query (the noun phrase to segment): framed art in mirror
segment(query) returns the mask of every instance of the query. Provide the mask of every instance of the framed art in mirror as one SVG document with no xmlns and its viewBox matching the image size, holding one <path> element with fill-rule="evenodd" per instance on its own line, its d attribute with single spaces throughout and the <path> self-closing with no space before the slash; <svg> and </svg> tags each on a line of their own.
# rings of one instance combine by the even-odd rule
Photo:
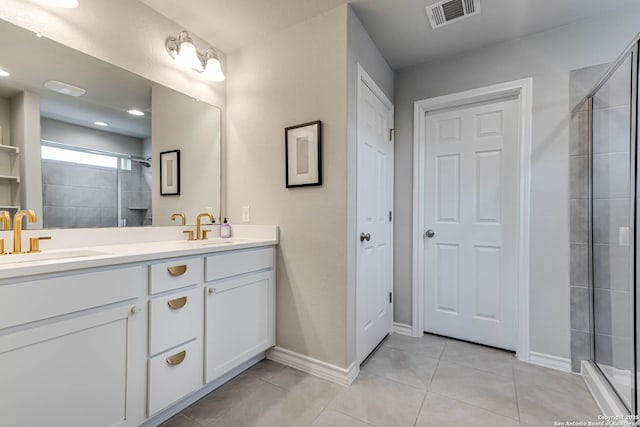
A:
<svg viewBox="0 0 640 427">
<path fill-rule="evenodd" d="M 160 188 L 160 194 L 164 196 L 167 195 L 180 195 L 180 150 L 171 150 L 171 151 L 160 152 L 160 175 L 161 179 Z"/>
</svg>

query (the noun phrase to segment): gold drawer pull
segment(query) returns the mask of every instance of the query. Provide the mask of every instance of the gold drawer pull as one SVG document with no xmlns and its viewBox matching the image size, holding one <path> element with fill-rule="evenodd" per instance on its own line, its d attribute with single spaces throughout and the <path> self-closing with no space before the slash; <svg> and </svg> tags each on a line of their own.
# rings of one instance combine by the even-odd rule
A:
<svg viewBox="0 0 640 427">
<path fill-rule="evenodd" d="M 184 360 L 186 356 L 186 350 L 169 357 L 166 359 L 166 363 L 170 366 L 176 366 L 182 363 Z"/>
<path fill-rule="evenodd" d="M 187 295 L 183 297 L 171 300 L 167 302 L 168 306 L 173 310 L 176 310 L 181 308 L 185 306 L 187 302 Z"/>
<path fill-rule="evenodd" d="M 168 273 L 172 276 L 179 276 L 183 274 L 187 271 L 187 265 L 179 265 L 181 266 L 176 266 L 168 267 Z"/>
</svg>

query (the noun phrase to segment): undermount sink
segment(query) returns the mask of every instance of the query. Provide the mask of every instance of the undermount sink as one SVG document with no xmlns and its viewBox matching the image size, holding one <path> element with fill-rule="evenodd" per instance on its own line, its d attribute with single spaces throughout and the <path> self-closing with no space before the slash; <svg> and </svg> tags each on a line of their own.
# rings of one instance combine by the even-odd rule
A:
<svg viewBox="0 0 640 427">
<path fill-rule="evenodd" d="M 75 258 L 83 258 L 96 256 L 109 255 L 109 253 L 105 252 L 90 250 L 67 250 L 69 251 L 48 252 L 44 252 L 13 255 L 6 255 L 0 256 L 0 265 L 8 264 L 32 262 L 55 260 L 67 260 Z"/>
</svg>

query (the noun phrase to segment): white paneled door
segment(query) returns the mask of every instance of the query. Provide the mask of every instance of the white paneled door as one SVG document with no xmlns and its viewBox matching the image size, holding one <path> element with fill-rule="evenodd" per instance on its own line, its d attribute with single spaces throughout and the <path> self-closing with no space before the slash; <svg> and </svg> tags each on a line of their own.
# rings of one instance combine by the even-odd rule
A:
<svg viewBox="0 0 640 427">
<path fill-rule="evenodd" d="M 356 319 L 357 329 L 357 360 L 360 364 L 391 331 L 392 325 L 392 287 L 393 273 L 392 224 L 393 144 L 391 131 L 393 118 L 393 106 L 369 79 L 360 78 L 358 91 L 357 198 L 357 235 L 353 236 L 358 246 L 357 257 Z"/>
<path fill-rule="evenodd" d="M 426 118 L 424 236 L 424 262 L 425 298 L 424 327 L 425 331 L 507 349 L 515 350 L 517 342 L 518 270 L 519 160 L 519 102 L 515 97 L 428 113 Z"/>
</svg>

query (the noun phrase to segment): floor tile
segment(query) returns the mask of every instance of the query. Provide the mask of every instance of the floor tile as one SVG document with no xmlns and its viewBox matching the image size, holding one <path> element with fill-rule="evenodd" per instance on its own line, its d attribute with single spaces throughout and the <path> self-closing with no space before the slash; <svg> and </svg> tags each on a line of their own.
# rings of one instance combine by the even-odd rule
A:
<svg viewBox="0 0 640 427">
<path fill-rule="evenodd" d="M 576 390 L 581 391 L 587 390 L 586 385 L 583 379 L 580 375 L 547 368 L 524 362 L 515 361 L 513 365 L 514 373 L 516 384 L 521 383 L 527 383 L 533 385 L 552 388 L 567 393 L 571 393 Z"/>
<path fill-rule="evenodd" d="M 419 354 L 405 352 L 389 347 L 382 347 L 370 358 L 362 368 L 362 372 L 379 376 L 405 384 L 414 387 L 427 390 L 438 363 L 438 360 Z"/>
<path fill-rule="evenodd" d="M 199 424 L 193 421 L 181 414 L 179 414 L 160 425 L 160 427 L 201 427 Z"/>
<path fill-rule="evenodd" d="M 592 421 L 596 420 L 599 412 L 596 404 L 588 390 L 577 387 L 563 391 L 555 388 L 538 386 L 525 382 L 517 382 L 517 390 L 520 419 L 523 423 L 539 426 L 553 425 L 554 422 L 575 421 Z"/>
<path fill-rule="evenodd" d="M 352 386 L 341 390 L 329 406 L 332 409 L 373 424 L 377 427 L 409 427 L 413 426 L 421 406 L 425 394 L 418 389 L 373 375 L 361 373 Z"/>
<path fill-rule="evenodd" d="M 511 352 L 456 340 L 448 340 L 444 349 L 442 357 L 443 360 L 465 366 L 489 372 L 507 377 L 513 377 L 512 364 L 515 360 L 515 354 Z"/>
<path fill-rule="evenodd" d="M 207 427 L 257 427 L 268 426 L 270 421 L 278 416 L 280 408 L 280 403 L 285 399 L 286 391 L 271 384 L 258 380 L 259 382 L 256 387 L 246 392 L 235 401 L 228 401 L 228 404 L 217 410 L 217 416 L 211 424 L 206 424 Z"/>
<path fill-rule="evenodd" d="M 344 387 L 288 367 L 279 372 L 269 376 L 269 382 L 286 390 L 284 397 L 275 405 L 258 425 L 279 427 L 284 426 L 309 426 Z"/>
<path fill-rule="evenodd" d="M 518 419 L 518 413 L 513 378 L 505 377 L 451 363 L 441 360 L 431 384 L 430 390 L 434 392 L 511 418 Z"/>
<path fill-rule="evenodd" d="M 372 427 L 371 424 L 366 423 L 349 416 L 333 410 L 328 409 L 323 411 L 317 419 L 313 422 L 312 427 Z"/>
<path fill-rule="evenodd" d="M 441 427 L 456 426 L 491 427 L 519 427 L 519 422 L 513 419 L 492 413 L 480 408 L 443 396 L 432 393 L 428 393 L 419 416 L 416 427 Z"/>
<path fill-rule="evenodd" d="M 267 390 L 267 396 L 271 391 L 274 395 L 279 393 L 280 397 L 284 397 L 285 391 L 261 380 L 245 373 L 235 378 L 210 394 L 185 409 L 182 413 L 193 420 L 204 426 L 208 425 L 224 414 L 230 413 L 240 409 L 246 404 L 258 399 L 254 396 L 255 390 L 267 388 L 271 388 L 275 390 Z"/>
<path fill-rule="evenodd" d="M 271 375 L 280 371 L 284 369 L 285 365 L 266 359 L 259 362 L 246 371 L 246 374 L 251 375 L 264 380 Z"/>
<path fill-rule="evenodd" d="M 436 359 L 439 359 L 445 346 L 446 340 L 445 338 L 433 335 L 427 334 L 420 338 L 411 337 L 394 333 L 387 338 L 383 345 L 383 347 L 393 348 L 399 350 L 418 354 Z"/>
</svg>

